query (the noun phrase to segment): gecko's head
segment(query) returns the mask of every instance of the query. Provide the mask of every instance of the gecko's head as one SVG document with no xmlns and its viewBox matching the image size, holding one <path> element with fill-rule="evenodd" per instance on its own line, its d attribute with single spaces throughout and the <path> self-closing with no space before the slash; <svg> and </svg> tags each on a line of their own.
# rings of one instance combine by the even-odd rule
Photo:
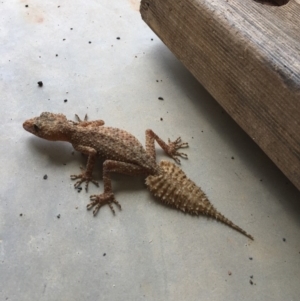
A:
<svg viewBox="0 0 300 301">
<path fill-rule="evenodd" d="M 40 115 L 41 116 L 26 120 L 23 124 L 23 128 L 27 131 L 41 138 L 48 140 L 54 141 L 61 140 L 65 140 L 66 133 L 68 125 L 67 118 L 62 114 L 57 114 L 46 112 L 44 112 Z"/>
</svg>

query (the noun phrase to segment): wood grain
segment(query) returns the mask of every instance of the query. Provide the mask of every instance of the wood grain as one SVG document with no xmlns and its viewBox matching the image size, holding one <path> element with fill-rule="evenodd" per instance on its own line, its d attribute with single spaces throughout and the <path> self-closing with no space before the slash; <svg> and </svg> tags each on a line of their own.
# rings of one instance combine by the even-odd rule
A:
<svg viewBox="0 0 300 301">
<path fill-rule="evenodd" d="M 300 5 L 298 0 L 290 0 L 287 5 L 279 6 L 265 5 L 261 3 L 249 0 L 245 1 L 235 0 L 142 0 L 140 10 L 143 19 L 186 67 L 263 150 L 293 183 L 300 190 Z"/>
</svg>

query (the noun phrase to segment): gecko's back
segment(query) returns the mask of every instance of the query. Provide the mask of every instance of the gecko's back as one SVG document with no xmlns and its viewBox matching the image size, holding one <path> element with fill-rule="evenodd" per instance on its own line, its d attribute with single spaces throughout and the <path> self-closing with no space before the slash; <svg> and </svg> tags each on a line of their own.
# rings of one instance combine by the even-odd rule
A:
<svg viewBox="0 0 300 301">
<path fill-rule="evenodd" d="M 154 159 L 150 157 L 138 139 L 126 131 L 118 128 L 101 126 L 90 128 L 84 128 L 77 126 L 77 129 L 73 131 L 70 139 L 75 149 L 77 145 L 82 145 L 94 148 L 99 156 L 122 162 L 132 163 L 145 168 L 148 170 L 156 169 L 156 163 Z"/>
</svg>

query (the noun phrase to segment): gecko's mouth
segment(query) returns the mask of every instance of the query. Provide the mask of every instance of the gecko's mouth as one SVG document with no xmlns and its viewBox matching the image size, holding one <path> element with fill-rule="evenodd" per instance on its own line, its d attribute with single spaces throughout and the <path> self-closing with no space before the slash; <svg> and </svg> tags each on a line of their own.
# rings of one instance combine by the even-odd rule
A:
<svg viewBox="0 0 300 301">
<path fill-rule="evenodd" d="M 31 129 L 29 120 L 27 120 L 23 123 L 23 127 L 26 131 L 31 132 L 31 130 L 29 129 Z"/>
<path fill-rule="evenodd" d="M 28 119 L 30 120 L 26 120 L 23 124 L 23 128 L 27 131 L 33 134 L 36 134 L 36 131 L 34 127 L 34 123 L 33 123 L 32 119 Z"/>
</svg>

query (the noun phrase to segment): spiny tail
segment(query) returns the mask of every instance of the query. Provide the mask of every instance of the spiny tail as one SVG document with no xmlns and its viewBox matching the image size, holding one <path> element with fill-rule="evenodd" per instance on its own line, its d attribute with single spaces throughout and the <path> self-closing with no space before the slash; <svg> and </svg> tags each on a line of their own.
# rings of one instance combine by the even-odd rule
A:
<svg viewBox="0 0 300 301">
<path fill-rule="evenodd" d="M 204 192 L 191 180 L 187 176 L 181 169 L 171 162 L 167 161 L 160 161 L 160 172 L 156 175 L 151 175 L 146 178 L 146 184 L 149 190 L 164 203 L 174 207 L 192 215 L 204 214 L 216 219 L 224 223 L 243 234 L 254 241 L 252 236 L 247 233 L 228 219 L 218 212 L 210 202 Z"/>
</svg>

